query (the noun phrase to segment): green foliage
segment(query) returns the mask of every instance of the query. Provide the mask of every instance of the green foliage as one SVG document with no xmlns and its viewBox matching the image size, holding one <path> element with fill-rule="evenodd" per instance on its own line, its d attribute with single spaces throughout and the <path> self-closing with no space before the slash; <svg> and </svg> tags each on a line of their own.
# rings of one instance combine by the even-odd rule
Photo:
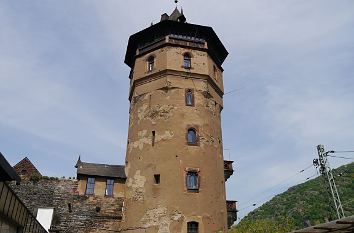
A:
<svg viewBox="0 0 354 233">
<path fill-rule="evenodd" d="M 278 219 L 277 220 L 268 218 L 269 219 L 259 219 L 255 220 L 247 219 L 242 221 L 238 224 L 230 229 L 228 232 L 231 233 L 284 233 L 292 231 L 294 228 L 294 223 L 292 219 L 288 217 L 282 217 Z"/>
<path fill-rule="evenodd" d="M 332 207 L 334 205 L 330 195 L 326 189 L 326 184 L 321 176 L 303 183 L 292 187 L 285 192 L 276 196 L 271 200 L 255 210 L 249 213 L 235 228 L 245 226 L 246 223 L 250 225 L 249 219 L 255 220 L 254 225 L 260 221 L 270 221 L 269 219 L 279 222 L 283 216 L 288 215 L 293 221 L 296 230 L 309 226 L 325 222 L 325 219 L 332 220 L 336 218 L 336 214 Z M 332 170 L 336 180 L 336 183 L 346 217 L 354 214 L 354 185 L 353 181 L 354 175 L 354 162 Z"/>
<path fill-rule="evenodd" d="M 33 173 L 34 174 L 31 174 L 29 179 L 31 180 L 29 181 L 38 182 L 40 180 L 41 176 L 37 173 Z"/>
</svg>

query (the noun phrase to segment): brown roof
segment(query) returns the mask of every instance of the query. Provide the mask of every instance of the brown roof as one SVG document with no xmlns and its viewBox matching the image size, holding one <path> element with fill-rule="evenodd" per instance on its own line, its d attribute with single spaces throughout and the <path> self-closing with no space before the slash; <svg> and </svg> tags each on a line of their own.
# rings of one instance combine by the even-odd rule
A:
<svg viewBox="0 0 354 233">
<path fill-rule="evenodd" d="M 36 173 L 40 175 L 42 175 L 41 174 L 33 164 L 26 156 L 24 159 L 23 159 L 19 162 L 13 167 L 20 176 L 22 171 L 22 170 L 26 170 L 26 176 L 30 176 L 32 174 Z"/>
<path fill-rule="evenodd" d="M 117 178 L 121 178 L 126 179 L 125 170 L 124 171 L 125 166 L 121 165 L 115 165 L 101 164 L 91 163 L 81 162 L 80 157 L 75 167 L 77 167 L 77 175 L 83 175 L 107 177 Z"/>
<path fill-rule="evenodd" d="M 342 219 L 332 221 L 327 223 L 319 224 L 315 226 L 308 227 L 300 230 L 296 230 L 291 233 L 327 233 L 331 232 L 340 233 L 345 233 L 354 232 L 354 215 L 351 216 L 342 218 Z"/>
</svg>

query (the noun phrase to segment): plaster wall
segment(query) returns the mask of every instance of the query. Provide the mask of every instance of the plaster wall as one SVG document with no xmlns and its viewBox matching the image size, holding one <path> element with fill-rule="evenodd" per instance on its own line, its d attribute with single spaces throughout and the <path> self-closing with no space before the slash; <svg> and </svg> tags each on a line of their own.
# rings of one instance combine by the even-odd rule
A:
<svg viewBox="0 0 354 233">
<path fill-rule="evenodd" d="M 101 197 L 105 196 L 106 184 L 107 178 L 103 177 L 95 177 L 94 194 L 96 196 L 101 196 Z M 124 192 L 125 182 L 123 179 L 119 179 L 115 178 L 114 181 L 113 192 L 113 196 L 116 197 L 124 197 Z M 88 176 L 80 176 L 80 178 L 78 182 L 78 189 L 79 195 L 85 195 L 87 183 L 87 180 Z"/>
<path fill-rule="evenodd" d="M 135 61 L 135 66 L 133 74 L 133 81 L 141 79 L 147 76 L 156 74 L 160 72 L 168 70 L 172 70 L 178 72 L 186 72 L 189 77 L 204 79 L 210 78 L 210 81 L 215 83 L 216 86 L 223 92 L 222 70 L 220 68 L 214 61 L 211 57 L 206 50 L 198 50 L 190 48 L 170 46 L 165 46 L 163 47 L 148 53 L 142 56 L 137 57 Z M 191 56 L 191 68 L 189 69 L 184 68 L 184 54 L 188 52 Z M 154 64 L 154 71 L 148 71 L 148 64 L 147 59 L 151 56 L 155 57 Z M 214 70 L 214 66 L 216 69 L 216 75 Z"/>
<path fill-rule="evenodd" d="M 134 74 L 134 80 L 144 78 L 145 80 L 133 89 L 130 110 L 128 141 L 126 159 L 126 169 L 125 206 L 123 230 L 132 229 L 144 229 L 148 232 L 186 232 L 187 221 L 199 221 L 199 232 L 211 232 L 226 228 L 226 219 L 227 221 L 224 175 L 224 167 L 222 151 L 222 140 L 220 114 L 222 107 L 222 97 L 214 91 L 208 91 L 208 87 L 212 89 L 204 77 L 211 75 L 208 63 L 210 59 L 206 52 L 173 47 L 166 47 L 154 51 L 156 70 L 152 72 L 162 72 L 167 69 L 171 69 L 176 72 L 160 74 L 158 78 L 147 72 L 147 58 L 150 54 L 136 59 Z M 186 173 L 190 170 L 198 171 L 200 184 L 198 192 L 190 192 L 186 186 Z M 192 54 L 192 67 L 196 73 L 185 76 L 177 75 L 178 71 L 186 72 L 183 66 L 183 54 L 186 50 Z M 197 130 L 198 140 L 197 145 L 192 146 L 187 144 L 187 131 L 190 126 Z M 194 106 L 186 106 L 185 99 L 186 89 L 193 89 L 194 95 Z M 155 184 L 154 175 L 160 174 L 160 184 Z"/>
</svg>

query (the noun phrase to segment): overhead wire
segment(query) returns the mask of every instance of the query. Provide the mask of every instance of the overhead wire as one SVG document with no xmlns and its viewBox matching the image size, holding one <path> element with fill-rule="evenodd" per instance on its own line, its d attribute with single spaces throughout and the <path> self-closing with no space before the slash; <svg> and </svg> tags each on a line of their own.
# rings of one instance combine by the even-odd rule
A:
<svg viewBox="0 0 354 233">
<path fill-rule="evenodd" d="M 238 89 L 234 89 L 223 94 L 226 95 L 236 91 L 243 89 L 241 88 L 236 88 Z"/>
<path fill-rule="evenodd" d="M 331 153 L 354 153 L 354 151 L 350 150 L 352 151 L 331 151 Z"/>
<path fill-rule="evenodd" d="M 285 182 L 293 178 L 302 173 L 313 166 L 313 164 L 311 164 L 311 165 L 299 171 L 294 174 L 283 180 L 277 184 L 265 190 L 263 193 L 266 193 L 270 191 L 279 186 Z M 246 206 L 242 205 L 240 206 L 243 208 L 238 209 L 238 211 L 242 211 L 251 207 L 258 205 L 259 201 L 266 199 L 272 196 L 274 196 L 274 194 L 271 194 L 264 198 L 265 197 L 258 199 L 251 199 L 245 202 L 247 204 L 253 202 L 252 204 Z M 314 177 L 320 175 L 316 167 L 316 173 L 311 176 L 307 177 L 304 181 L 307 181 Z M 329 151 L 329 153 L 354 153 L 354 151 Z M 346 159 L 354 159 L 354 158 L 352 158 L 340 156 L 328 155 L 327 153 L 327 156 L 332 157 Z M 224 94 L 227 94 L 232 92 L 237 90 L 239 89 L 235 89 Z"/>
<path fill-rule="evenodd" d="M 354 158 L 352 157 L 348 157 L 338 156 L 330 155 L 326 155 L 329 157 L 340 158 L 345 159 L 349 159 L 354 160 Z"/>
<path fill-rule="evenodd" d="M 290 180 L 300 174 L 312 167 L 314 165 L 310 164 L 312 165 L 308 166 L 305 168 L 298 171 L 294 174 L 288 177 L 277 184 L 268 188 L 269 189 L 264 190 L 263 193 L 268 193 L 275 188 Z M 264 195 L 262 198 L 256 199 L 250 199 L 246 201 L 244 205 L 241 205 L 242 209 L 241 207 L 238 211 L 241 211 L 250 207 L 255 206 L 261 201 L 270 197 L 274 196 L 274 193 L 273 193 L 269 195 L 268 194 L 265 198 Z M 253 202 L 252 204 L 245 206 L 243 206 L 249 203 L 250 203 Z"/>
</svg>

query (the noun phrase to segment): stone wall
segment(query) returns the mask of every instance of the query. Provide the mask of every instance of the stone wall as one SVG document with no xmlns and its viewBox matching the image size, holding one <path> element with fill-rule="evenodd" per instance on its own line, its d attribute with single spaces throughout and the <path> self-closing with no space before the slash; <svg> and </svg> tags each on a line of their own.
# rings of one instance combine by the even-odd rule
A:
<svg viewBox="0 0 354 233">
<path fill-rule="evenodd" d="M 26 181 L 22 181 L 20 185 L 11 184 L 12 188 L 18 196 L 31 211 L 36 214 L 38 208 L 54 207 L 54 212 L 51 230 L 53 232 L 78 232 L 82 233 L 87 232 L 113 232 L 119 229 L 122 216 L 123 198 L 90 196 L 82 195 L 78 195 L 77 188 L 78 182 L 75 180 L 47 180 L 43 179 L 38 182 Z"/>
</svg>

